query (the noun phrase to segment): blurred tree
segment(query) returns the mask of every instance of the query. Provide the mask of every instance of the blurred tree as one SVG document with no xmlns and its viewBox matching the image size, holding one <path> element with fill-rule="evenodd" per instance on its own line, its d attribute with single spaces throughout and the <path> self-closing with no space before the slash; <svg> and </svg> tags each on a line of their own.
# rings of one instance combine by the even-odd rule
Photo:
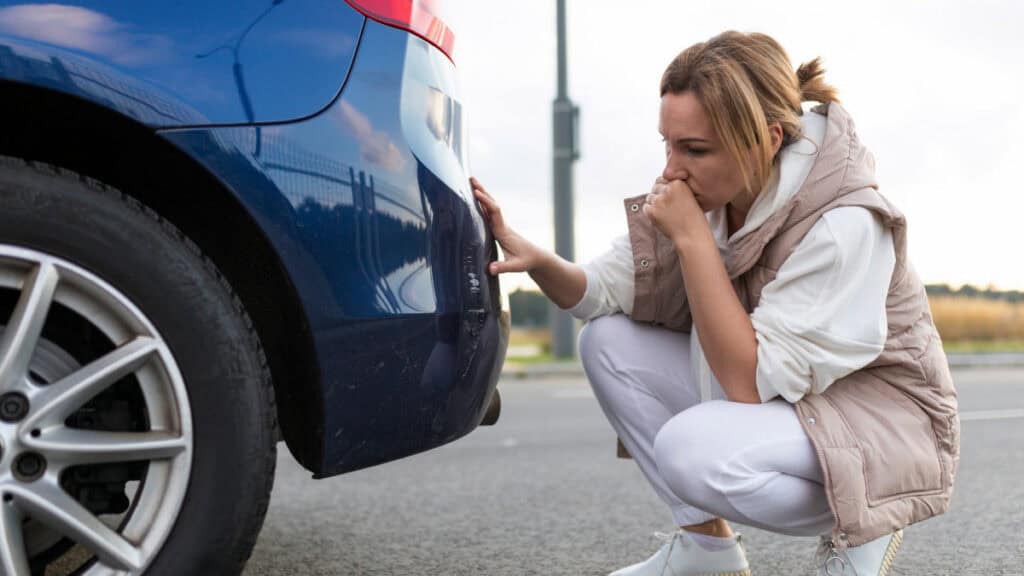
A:
<svg viewBox="0 0 1024 576">
<path fill-rule="evenodd" d="M 517 289 L 509 295 L 509 303 L 511 310 L 511 321 L 513 326 L 532 327 L 542 327 L 548 325 L 548 300 L 542 293 L 530 290 Z"/>
<path fill-rule="evenodd" d="M 952 296 L 974 298 L 978 298 L 1011 302 L 1020 302 L 1024 301 L 1024 291 L 1016 290 L 1000 291 L 994 285 L 989 285 L 985 288 L 981 289 L 970 284 L 965 284 L 955 289 L 944 283 L 942 284 L 932 284 L 926 285 L 926 291 L 929 296 Z"/>
</svg>

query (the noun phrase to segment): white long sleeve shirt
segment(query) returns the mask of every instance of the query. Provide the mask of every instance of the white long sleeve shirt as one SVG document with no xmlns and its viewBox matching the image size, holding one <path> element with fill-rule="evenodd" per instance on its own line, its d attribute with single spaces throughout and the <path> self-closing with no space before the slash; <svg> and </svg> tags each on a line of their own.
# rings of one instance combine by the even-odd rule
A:
<svg viewBox="0 0 1024 576">
<path fill-rule="evenodd" d="M 758 343 L 756 385 L 762 403 L 778 396 L 794 403 L 808 393 L 820 394 L 834 381 L 869 364 L 883 351 L 887 330 L 885 301 L 896 258 L 892 234 L 872 212 L 860 207 L 840 207 L 824 213 L 780 268 L 775 279 L 764 286 L 758 307 L 750 315 Z M 731 243 L 754 230 L 796 193 L 809 173 L 816 157 L 817 143 L 823 142 L 826 118 L 809 111 L 802 116 L 805 138 L 783 149 L 773 177 L 757 197 L 742 228 L 729 238 L 724 208 L 708 213 L 708 220 L 722 255 L 729 253 Z M 627 233 L 615 239 L 609 251 L 583 266 L 588 283 L 582 300 L 568 311 L 582 321 L 617 312 L 631 313 L 634 296 L 634 272 L 632 251 Z M 690 340 L 694 371 L 704 399 L 709 399 L 711 387 L 718 384 L 705 358 L 695 327 Z"/>
</svg>

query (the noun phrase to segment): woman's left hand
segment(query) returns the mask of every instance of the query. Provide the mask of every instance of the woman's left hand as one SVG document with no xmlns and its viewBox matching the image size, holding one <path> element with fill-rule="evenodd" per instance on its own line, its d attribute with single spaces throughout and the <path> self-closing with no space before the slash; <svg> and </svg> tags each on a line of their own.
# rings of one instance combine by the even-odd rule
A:
<svg viewBox="0 0 1024 576">
<path fill-rule="evenodd" d="M 667 181 L 659 176 L 647 197 L 643 208 L 645 213 L 660 231 L 677 245 L 690 241 L 698 235 L 710 231 L 703 211 L 697 202 L 689 186 L 682 180 Z"/>
</svg>

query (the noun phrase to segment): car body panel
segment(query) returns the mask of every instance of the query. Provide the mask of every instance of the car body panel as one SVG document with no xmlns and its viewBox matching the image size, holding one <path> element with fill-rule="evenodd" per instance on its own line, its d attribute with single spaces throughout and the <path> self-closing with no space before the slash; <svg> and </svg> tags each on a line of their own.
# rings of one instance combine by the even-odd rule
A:
<svg viewBox="0 0 1024 576">
<path fill-rule="evenodd" d="M 341 0 L 239 1 L 224 6 L 195 1 L 142 3 L 120 0 L 55 5 L 19 4 L 0 7 L 0 83 L 29 85 L 88 100 L 144 125 L 182 151 L 223 184 L 258 225 L 288 273 L 312 337 L 319 381 L 301 387 L 316 397 L 300 423 L 316 439 L 315 446 L 304 445 L 299 461 L 319 477 L 350 471 L 426 450 L 465 435 L 480 423 L 492 398 L 507 345 L 508 315 L 503 309 L 497 280 L 485 272 L 497 250 L 468 188 L 468 168 L 454 65 L 440 51 L 413 34 L 365 19 Z M 39 22 L 48 12 L 64 25 L 51 29 Z M 323 35 L 337 36 L 338 44 L 323 53 Z M 234 45 L 245 74 L 241 82 L 234 66 Z M 259 57 L 276 44 L 281 48 L 264 62 Z M 298 458 L 287 428 L 283 435 Z M 303 29 L 321 32 L 302 37 Z"/>
<path fill-rule="evenodd" d="M 60 4 L 29 2 L 0 5 L 0 80 L 45 86 L 110 107 L 148 126 L 159 127 L 283 122 L 304 118 L 319 112 L 333 101 L 351 66 L 365 18 L 342 0 L 269 0 L 145 2 L 122 0 L 84 2 L 66 0 Z"/>
<path fill-rule="evenodd" d="M 486 275 L 487 264 L 496 257 L 496 249 L 469 190 L 457 93 L 450 62 L 436 49 L 414 35 L 373 22 L 366 23 L 357 58 L 340 97 L 325 112 L 303 121 L 272 126 L 224 127 L 164 130 L 159 134 L 202 163 L 232 189 L 268 235 L 294 282 L 314 336 L 324 395 L 318 423 L 324 442 L 319 462 L 305 464 L 319 476 L 337 474 L 422 451 L 459 438 L 480 423 L 493 392 L 507 344 L 507 316 L 503 316 L 497 279 Z M 430 107 L 439 113 L 415 120 L 408 111 Z"/>
</svg>

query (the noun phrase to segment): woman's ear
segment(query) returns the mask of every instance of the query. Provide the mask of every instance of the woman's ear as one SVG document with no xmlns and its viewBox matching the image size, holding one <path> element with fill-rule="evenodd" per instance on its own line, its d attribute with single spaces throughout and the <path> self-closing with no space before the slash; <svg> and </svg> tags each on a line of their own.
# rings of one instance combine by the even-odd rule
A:
<svg viewBox="0 0 1024 576">
<path fill-rule="evenodd" d="M 783 139 L 783 131 L 780 122 L 774 122 L 768 125 L 772 155 L 773 158 L 778 152 L 781 147 Z"/>
<path fill-rule="evenodd" d="M 778 153 L 778 149 L 782 148 L 782 125 L 777 122 L 773 122 L 768 125 L 768 134 L 771 138 L 771 154 L 773 158 Z"/>
</svg>

